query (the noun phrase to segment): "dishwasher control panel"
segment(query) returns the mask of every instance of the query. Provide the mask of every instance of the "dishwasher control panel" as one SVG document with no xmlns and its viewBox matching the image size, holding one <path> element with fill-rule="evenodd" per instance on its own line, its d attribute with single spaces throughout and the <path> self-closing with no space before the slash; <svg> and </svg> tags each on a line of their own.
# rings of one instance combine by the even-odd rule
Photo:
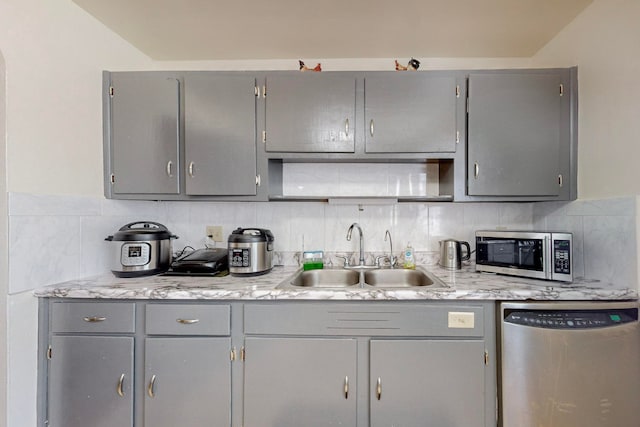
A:
<svg viewBox="0 0 640 427">
<path fill-rule="evenodd" d="M 637 310 L 633 309 L 618 309 L 616 310 L 562 311 L 550 310 L 518 310 L 505 313 L 505 317 L 504 322 L 512 324 L 551 329 L 589 329 L 615 326 L 636 321 L 638 320 Z"/>
</svg>

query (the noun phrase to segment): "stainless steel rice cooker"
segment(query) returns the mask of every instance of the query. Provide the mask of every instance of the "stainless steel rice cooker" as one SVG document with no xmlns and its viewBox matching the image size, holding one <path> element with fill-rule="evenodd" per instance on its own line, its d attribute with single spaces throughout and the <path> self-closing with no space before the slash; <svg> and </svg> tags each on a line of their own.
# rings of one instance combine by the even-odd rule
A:
<svg viewBox="0 0 640 427">
<path fill-rule="evenodd" d="M 116 277 L 138 277 L 156 274 L 164 272 L 170 267 L 172 259 L 172 239 L 178 239 L 165 226 L 156 222 L 144 221 L 128 223 L 123 226 L 113 236 L 108 236 L 105 240 L 110 241 L 112 246 L 112 266 L 111 270 Z"/>
<path fill-rule="evenodd" d="M 244 276 L 258 275 L 268 273 L 273 268 L 273 257 L 274 237 L 270 230 L 258 228 L 241 228 L 239 227 L 232 232 L 228 239 L 228 256 L 229 272 L 233 275 Z"/>
</svg>

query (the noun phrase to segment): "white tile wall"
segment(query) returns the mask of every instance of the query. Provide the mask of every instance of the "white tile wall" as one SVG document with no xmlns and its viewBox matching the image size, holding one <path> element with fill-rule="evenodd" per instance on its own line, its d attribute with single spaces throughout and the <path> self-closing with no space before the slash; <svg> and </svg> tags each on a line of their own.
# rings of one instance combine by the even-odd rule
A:
<svg viewBox="0 0 640 427">
<path fill-rule="evenodd" d="M 635 197 L 566 203 L 405 203 L 390 205 L 342 205 L 317 202 L 222 203 L 214 202 L 146 202 L 107 200 L 99 198 L 68 196 L 45 196 L 11 193 L 9 197 L 10 290 L 12 294 L 61 281 L 108 272 L 111 253 L 109 245 L 104 239 L 126 223 L 139 220 L 151 220 L 163 223 L 180 238 L 174 241 L 174 250 L 186 246 L 201 247 L 205 246 L 205 225 L 222 225 L 225 238 L 237 226 L 269 228 L 275 235 L 275 250 L 288 255 L 277 258 L 287 263 L 294 262 L 292 254 L 303 250 L 322 249 L 328 252 L 356 253 L 358 249 L 357 232 L 351 242 L 346 240 L 347 228 L 357 221 L 364 231 L 365 252 L 381 253 L 388 251 L 388 242 L 384 241 L 385 230 L 391 231 L 395 253 L 399 254 L 408 242 L 426 257 L 432 257 L 438 252 L 439 240 L 451 238 L 473 242 L 475 230 L 500 227 L 523 230 L 566 230 L 574 233 L 574 264 L 576 276 L 602 280 L 620 287 L 637 286 L 636 209 Z M 226 248 L 226 241 L 218 245 Z"/>
</svg>

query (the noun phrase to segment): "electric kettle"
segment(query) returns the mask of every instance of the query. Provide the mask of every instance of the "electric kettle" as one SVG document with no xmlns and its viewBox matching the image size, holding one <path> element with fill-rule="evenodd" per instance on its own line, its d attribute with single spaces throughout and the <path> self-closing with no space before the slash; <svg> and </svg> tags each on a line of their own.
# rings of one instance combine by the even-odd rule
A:
<svg viewBox="0 0 640 427">
<path fill-rule="evenodd" d="M 439 265 L 448 269 L 461 269 L 461 262 L 470 259 L 471 251 L 469 243 L 465 241 L 460 241 L 452 239 L 447 239 L 439 242 L 440 244 L 440 256 Z M 466 246 L 466 254 L 462 257 L 462 246 Z"/>
</svg>

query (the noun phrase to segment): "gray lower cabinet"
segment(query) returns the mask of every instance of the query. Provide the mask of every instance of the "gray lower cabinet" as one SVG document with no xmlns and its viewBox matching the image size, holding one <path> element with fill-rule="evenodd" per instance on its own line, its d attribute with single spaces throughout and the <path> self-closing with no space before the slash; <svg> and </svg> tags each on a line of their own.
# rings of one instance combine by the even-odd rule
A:
<svg viewBox="0 0 640 427">
<path fill-rule="evenodd" d="M 43 396 L 40 423 L 53 427 L 173 427 L 177 426 L 202 427 L 231 427 L 232 353 L 230 324 L 231 304 L 214 304 L 123 302 L 98 302 L 54 300 L 41 303 L 42 324 L 41 344 L 45 349 L 40 366 L 46 374 L 40 383 Z"/>
<path fill-rule="evenodd" d="M 145 378 L 144 425 L 151 427 L 173 427 L 182 425 L 192 427 L 231 426 L 231 362 L 229 356 L 231 345 L 230 338 L 191 337 L 185 338 L 158 338 L 145 338 Z"/>
<path fill-rule="evenodd" d="M 297 427 L 303 424 L 310 427 L 317 427 L 333 425 L 356 426 L 356 340 L 346 338 L 254 338 L 245 339 L 244 427 Z"/>
<path fill-rule="evenodd" d="M 467 169 L 468 182 L 467 195 L 474 196 L 561 196 L 564 187 L 570 187 L 574 174 L 571 170 L 571 90 L 568 78 L 569 70 L 538 70 L 534 71 L 516 71 L 489 73 L 471 73 L 468 78 L 468 136 Z"/>
<path fill-rule="evenodd" d="M 373 75 L 366 75 L 364 80 L 365 90 L 365 152 L 370 153 L 408 153 L 455 152 L 459 139 L 458 135 L 457 111 L 458 103 L 464 103 L 455 73 L 426 72 Z"/>
<path fill-rule="evenodd" d="M 485 389 L 485 342 L 476 340 L 385 340 L 373 339 L 370 344 L 370 373 L 371 395 L 370 399 L 371 427 L 401 426 L 406 427 L 422 427 L 426 425 L 442 427 L 485 427 L 485 401 L 483 396 Z"/>
<path fill-rule="evenodd" d="M 133 387 L 134 341 L 133 337 L 98 336 L 52 336 L 51 343 L 48 388 L 48 426 L 53 427 L 120 427 L 133 426 Z"/>
<path fill-rule="evenodd" d="M 266 152 L 325 152 L 352 153 L 355 149 L 355 140 L 356 76 L 348 73 L 307 73 L 274 74 L 266 76 L 265 112 L 265 134 Z"/>
</svg>

